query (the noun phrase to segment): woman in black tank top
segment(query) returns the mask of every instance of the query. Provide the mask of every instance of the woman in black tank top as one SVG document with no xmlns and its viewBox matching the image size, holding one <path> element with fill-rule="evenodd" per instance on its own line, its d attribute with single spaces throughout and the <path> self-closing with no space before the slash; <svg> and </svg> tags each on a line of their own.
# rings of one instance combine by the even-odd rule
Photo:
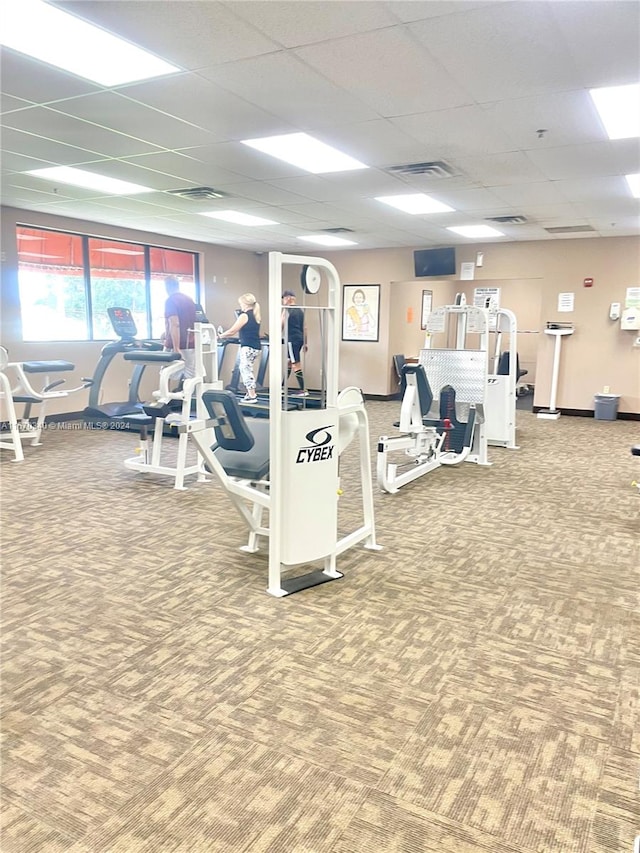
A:
<svg viewBox="0 0 640 853">
<path fill-rule="evenodd" d="M 218 334 L 218 338 L 239 336 L 240 342 L 240 362 L 239 366 L 241 377 L 247 393 L 242 401 L 252 403 L 257 401 L 256 384 L 253 368 L 256 359 L 261 352 L 260 333 L 260 324 L 261 320 L 260 307 L 253 293 L 245 293 L 238 299 L 241 311 L 232 327 Z"/>
</svg>

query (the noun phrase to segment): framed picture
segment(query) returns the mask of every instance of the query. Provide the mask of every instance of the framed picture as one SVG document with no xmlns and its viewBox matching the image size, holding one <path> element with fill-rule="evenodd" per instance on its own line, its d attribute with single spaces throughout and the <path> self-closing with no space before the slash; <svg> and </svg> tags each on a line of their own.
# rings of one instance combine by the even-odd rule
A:
<svg viewBox="0 0 640 853">
<path fill-rule="evenodd" d="M 380 285 L 367 284 L 363 285 L 343 285 L 343 294 L 342 341 L 362 341 L 377 342 L 379 338 L 379 321 Z"/>
<path fill-rule="evenodd" d="M 433 295 L 432 291 L 427 290 L 423 290 L 422 294 L 421 313 L 421 329 L 426 331 L 428 317 L 432 310 Z"/>
</svg>

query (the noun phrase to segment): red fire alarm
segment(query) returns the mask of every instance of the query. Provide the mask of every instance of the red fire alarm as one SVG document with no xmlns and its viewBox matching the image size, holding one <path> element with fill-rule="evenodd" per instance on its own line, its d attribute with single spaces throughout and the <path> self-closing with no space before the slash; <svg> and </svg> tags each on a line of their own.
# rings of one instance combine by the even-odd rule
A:
<svg viewBox="0 0 640 853">
<path fill-rule="evenodd" d="M 594 282 L 594 278 L 584 278 L 583 283 L 584 287 L 592 287 Z"/>
</svg>

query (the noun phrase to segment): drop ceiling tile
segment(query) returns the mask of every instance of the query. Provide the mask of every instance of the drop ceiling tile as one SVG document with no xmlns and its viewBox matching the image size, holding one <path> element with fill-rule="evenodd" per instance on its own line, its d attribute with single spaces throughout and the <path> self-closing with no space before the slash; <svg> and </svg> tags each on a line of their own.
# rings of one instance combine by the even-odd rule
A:
<svg viewBox="0 0 640 853">
<path fill-rule="evenodd" d="M 259 55 L 277 49 L 278 45 L 260 33 L 257 28 L 237 15 L 232 4 L 194 0 L 149 4 L 145 2 L 115 3 L 111 0 L 68 0 L 57 4 L 148 50 L 185 69 L 195 69 L 216 62 L 223 63 L 248 56 Z"/>
<path fill-rule="evenodd" d="M 102 92 L 97 94 L 71 99 L 52 107 L 57 113 L 79 119 L 97 126 L 106 128 L 132 138 L 147 142 L 147 150 L 157 150 L 157 148 L 173 148 L 206 144 L 213 141 L 210 134 L 200 128 L 174 117 L 168 113 L 153 109 L 114 92 Z"/>
<path fill-rule="evenodd" d="M 258 181 L 229 184 L 225 186 L 225 192 L 240 200 L 255 201 L 270 205 L 283 205 L 299 203 L 305 200 L 299 195 L 285 190 L 271 183 Z"/>
<path fill-rule="evenodd" d="M 493 195 L 515 208 L 529 206 L 553 204 L 562 204 L 567 201 L 560 191 L 558 182 L 546 181 L 518 185 L 494 186 L 491 191 Z"/>
<path fill-rule="evenodd" d="M 549 3 L 550 12 L 562 35 L 570 56 L 581 75 L 580 84 L 588 88 L 620 85 L 640 81 L 640 5 L 636 2 L 613 2 L 609 0 L 591 0 L 579 3 L 579 15 L 573 3 Z"/>
<path fill-rule="evenodd" d="M 491 122 L 496 128 L 508 134 L 518 149 L 537 151 L 559 146 L 603 141 L 608 138 L 598 117 L 593 101 L 585 89 L 539 96 L 507 100 L 482 105 L 481 109 L 485 114 L 485 121 Z M 543 130 L 542 136 L 537 132 Z"/>
<path fill-rule="evenodd" d="M 499 126 L 477 106 L 473 105 L 415 115 L 398 117 L 391 120 L 393 124 L 407 134 L 419 140 L 423 145 L 423 160 L 451 159 L 482 154 L 492 154 L 513 151 L 519 147 L 505 128 Z M 473 128 L 473 133 L 469 133 L 469 128 Z"/>
<path fill-rule="evenodd" d="M 2 131 L 2 144 L 3 152 L 9 151 L 60 165 L 81 165 L 103 159 L 104 155 L 98 152 L 86 150 L 22 131 L 4 127 Z"/>
<path fill-rule="evenodd" d="M 296 50 L 296 55 L 347 91 L 374 109 L 383 117 L 417 113 L 467 104 L 472 100 L 467 91 L 444 72 L 441 65 L 400 26 Z"/>
<path fill-rule="evenodd" d="M 551 14 L 552 3 L 530 2 L 488 4 L 465 13 L 463 26 L 458 15 L 449 15 L 409 24 L 408 28 L 440 63 L 443 68 L 480 103 L 580 88 L 581 83 L 580 74 L 567 54 L 564 38 Z"/>
<path fill-rule="evenodd" d="M 438 200 L 445 203 L 459 211 L 480 211 L 486 208 L 493 209 L 499 208 L 504 206 L 504 202 L 497 193 L 494 192 L 493 188 L 490 190 L 482 187 L 461 189 L 448 189 L 444 186 L 440 192 L 432 192 L 431 195 Z"/>
<path fill-rule="evenodd" d="M 117 133 L 92 123 L 67 115 L 46 107 L 35 107 L 31 109 L 8 114 L 4 119 L 5 126 L 88 150 L 95 151 L 114 157 L 122 157 L 157 150 L 152 144 L 132 137 Z"/>
<path fill-rule="evenodd" d="M 527 155 L 545 177 L 553 181 L 581 178 L 591 179 L 620 173 L 616 158 L 610 142 L 589 143 L 591 144 L 565 146 L 536 151 L 530 150 Z"/>
<path fill-rule="evenodd" d="M 3 174 L 8 174 L 12 172 L 25 172 L 36 169 L 49 167 L 53 163 L 41 159 L 27 156 L 23 154 L 6 151 L 3 151 L 1 164 Z"/>
<path fill-rule="evenodd" d="M 0 52 L 0 76 L 3 92 L 14 97 L 38 104 L 42 104 L 93 92 L 101 91 L 99 85 L 61 70 L 53 66 L 40 62 L 8 48 L 3 48 Z"/>
<path fill-rule="evenodd" d="M 12 112 L 16 110 L 25 109 L 34 106 L 32 102 L 6 94 L 3 91 L 0 95 L 0 113 L 2 114 Z"/>
<path fill-rule="evenodd" d="M 185 148 L 181 153 L 201 162 L 206 165 L 222 168 L 242 177 L 273 182 L 277 179 L 299 175 L 302 170 L 296 167 L 244 145 L 236 143 L 219 143 L 214 145 Z"/>
<path fill-rule="evenodd" d="M 241 176 L 237 174 L 218 167 L 210 163 L 204 163 L 199 160 L 182 153 L 174 151 L 163 152 L 140 155 L 128 158 L 121 158 L 121 162 L 127 162 L 167 174 L 175 177 L 175 188 L 192 185 L 199 186 L 210 186 L 214 188 L 241 181 Z"/>
<path fill-rule="evenodd" d="M 542 180 L 546 177 L 523 152 L 513 152 L 509 153 L 490 155 L 483 157 L 458 158 L 457 165 L 473 180 L 481 183 L 487 187 L 499 186 L 516 183 L 534 183 Z"/>
<path fill-rule="evenodd" d="M 254 58 L 204 69 L 199 72 L 202 76 L 248 103 L 258 104 L 273 117 L 276 117 L 294 129 L 305 130 L 336 125 L 345 122 L 365 121 L 376 117 L 376 112 L 358 98 L 331 82 L 322 74 L 311 68 L 292 53 L 279 52 L 265 57 Z M 211 117 L 216 120 L 217 112 L 214 104 Z"/>
<path fill-rule="evenodd" d="M 303 3 L 295 3 L 272 0 L 268 3 L 245 0 L 245 2 L 232 4 L 234 12 L 256 27 L 271 39 L 288 48 L 336 39 L 351 35 L 394 25 L 397 21 L 385 4 L 368 0 L 361 0 L 357 3 L 333 3 L 328 15 L 326 0 L 307 0 Z"/>
<path fill-rule="evenodd" d="M 183 142 L 167 143 L 163 147 L 173 148 L 247 138 L 263 135 L 288 132 L 293 129 L 288 123 L 278 119 L 253 102 L 238 97 L 198 74 L 183 74 L 165 78 L 161 81 L 150 81 L 128 86 L 124 94 L 136 104 L 144 104 L 170 116 L 175 117 L 207 131 L 208 139 L 191 141 L 190 133 L 185 132 Z"/>
<path fill-rule="evenodd" d="M 449 0 L 391 0 L 385 4 L 396 18 L 405 23 L 433 18 L 447 15 L 464 13 L 476 8 L 480 8 L 486 5 L 486 0 L 457 0 L 453 2 Z"/>
<path fill-rule="evenodd" d="M 331 130 L 331 144 L 370 166 L 384 167 L 421 161 L 425 159 L 425 147 L 423 143 L 406 132 L 391 119 L 378 119 L 369 121 L 349 122 Z"/>
</svg>

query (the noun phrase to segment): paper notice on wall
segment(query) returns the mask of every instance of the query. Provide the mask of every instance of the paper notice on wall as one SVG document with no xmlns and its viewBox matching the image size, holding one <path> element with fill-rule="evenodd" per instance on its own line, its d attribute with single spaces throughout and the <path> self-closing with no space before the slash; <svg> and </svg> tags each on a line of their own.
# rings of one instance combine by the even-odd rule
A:
<svg viewBox="0 0 640 853">
<path fill-rule="evenodd" d="M 460 280 L 474 280 L 475 274 L 475 264 L 472 262 L 461 262 L 461 267 Z"/>
<path fill-rule="evenodd" d="M 474 298 L 473 303 L 474 307 L 496 309 L 500 307 L 500 287 L 481 287 L 474 289 Z"/>
<path fill-rule="evenodd" d="M 626 289 L 625 308 L 640 308 L 640 287 L 630 287 Z"/>
<path fill-rule="evenodd" d="M 557 311 L 566 313 L 574 311 L 574 299 L 575 295 L 572 291 L 567 293 L 562 293 L 558 294 L 558 298 Z"/>
<path fill-rule="evenodd" d="M 436 309 L 427 316 L 426 330 L 432 334 L 444 332 L 446 327 L 446 316 L 444 311 L 440 309 Z"/>
</svg>

